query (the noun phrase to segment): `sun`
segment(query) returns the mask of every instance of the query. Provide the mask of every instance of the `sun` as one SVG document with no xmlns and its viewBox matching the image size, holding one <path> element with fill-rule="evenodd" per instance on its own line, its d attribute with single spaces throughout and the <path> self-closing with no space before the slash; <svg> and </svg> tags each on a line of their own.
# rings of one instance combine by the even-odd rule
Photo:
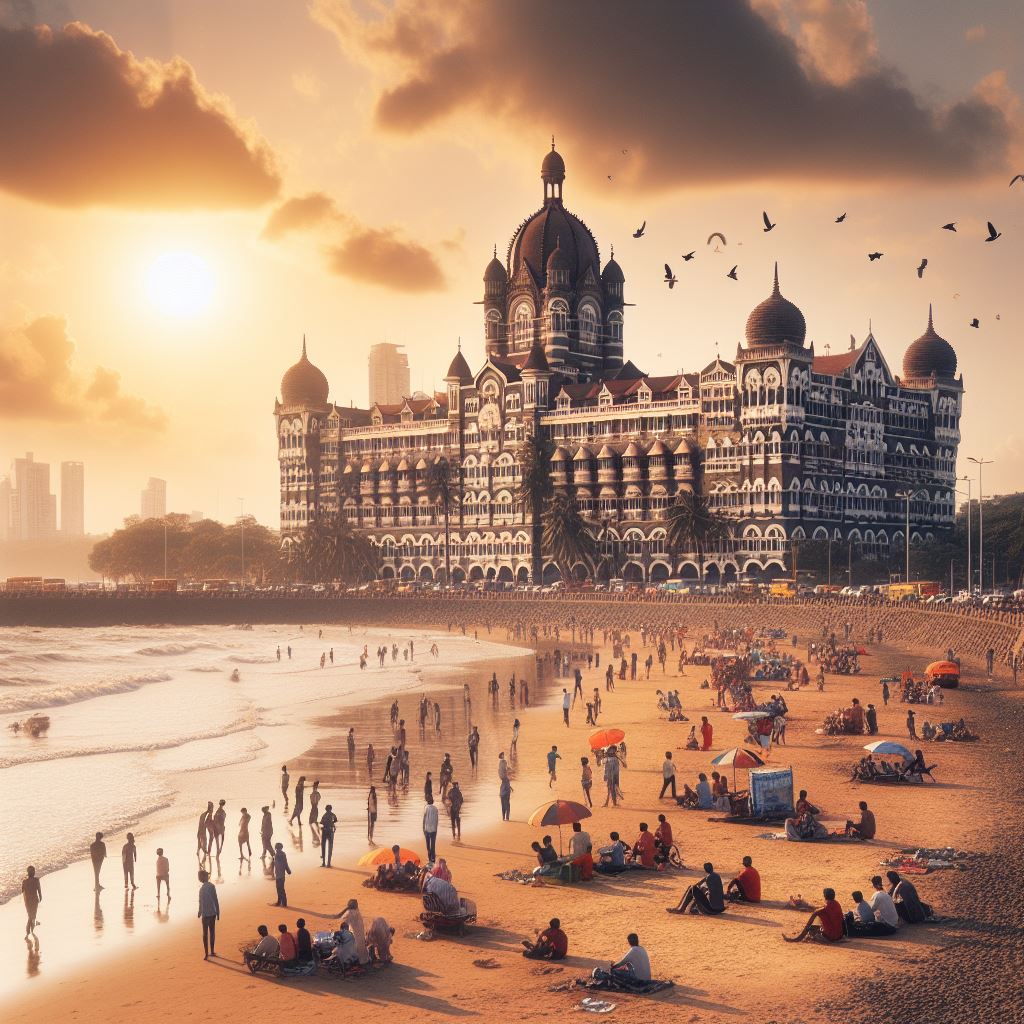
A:
<svg viewBox="0 0 1024 1024">
<path fill-rule="evenodd" d="M 154 308 L 164 315 L 179 317 L 193 317 L 204 311 L 212 301 L 215 285 L 214 274 L 206 262 L 196 254 L 186 251 L 164 252 L 153 261 L 146 274 L 145 288 L 148 299 Z"/>
</svg>

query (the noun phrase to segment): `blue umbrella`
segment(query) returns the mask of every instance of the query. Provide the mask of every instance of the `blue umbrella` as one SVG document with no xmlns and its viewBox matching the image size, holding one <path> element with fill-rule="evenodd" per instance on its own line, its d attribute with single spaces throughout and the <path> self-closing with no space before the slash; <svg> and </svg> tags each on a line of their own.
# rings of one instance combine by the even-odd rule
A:
<svg viewBox="0 0 1024 1024">
<path fill-rule="evenodd" d="M 912 761 L 915 757 L 906 747 L 899 743 L 892 741 L 875 741 L 864 746 L 864 748 L 873 754 L 884 755 L 894 755 L 903 757 L 906 761 Z"/>
</svg>

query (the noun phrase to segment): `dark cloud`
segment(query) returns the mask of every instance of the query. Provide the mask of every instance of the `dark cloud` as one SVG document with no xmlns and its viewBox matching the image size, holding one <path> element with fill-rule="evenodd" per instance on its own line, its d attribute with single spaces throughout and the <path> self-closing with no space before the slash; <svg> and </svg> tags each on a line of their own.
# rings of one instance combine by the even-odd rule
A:
<svg viewBox="0 0 1024 1024">
<path fill-rule="evenodd" d="M 163 429 L 167 420 L 163 412 L 148 405 L 142 399 L 122 392 L 119 373 L 100 367 L 95 370 L 91 379 L 86 380 L 74 368 L 75 345 L 68 332 L 67 320 L 58 316 L 42 316 L 27 322 L 0 330 L 0 419 L 30 419 L 53 422 L 80 423 L 92 421 L 108 421 L 148 431 Z"/>
<path fill-rule="evenodd" d="M 755 0 L 715 0 L 711 2 L 592 0 L 500 0 L 482 5 L 466 0 L 397 0 L 393 7 L 357 5 L 354 0 L 314 0 L 314 17 L 332 29 L 347 52 L 394 71 L 393 84 L 379 95 L 375 117 L 381 127 L 401 134 L 419 131 L 455 112 L 469 109 L 485 115 L 490 130 L 552 129 L 570 147 L 588 153 L 586 166 L 572 165 L 571 172 L 604 181 L 608 173 L 641 188 L 757 180 L 797 181 L 822 179 L 860 181 L 969 179 L 986 175 L 1004 165 L 1013 134 L 1003 110 L 979 93 L 942 108 L 913 93 L 896 72 L 878 63 L 871 21 L 862 0 Z"/>
<path fill-rule="evenodd" d="M 445 286 L 444 276 L 433 254 L 423 246 L 403 238 L 393 229 L 376 229 L 363 227 L 352 233 L 339 245 L 330 248 L 328 252 L 328 264 L 331 271 L 341 276 L 399 291 L 420 292 L 439 290 Z"/>
<path fill-rule="evenodd" d="M 260 236 L 266 240 L 277 241 L 294 232 L 313 229 L 340 218 L 340 214 L 332 197 L 322 192 L 315 192 L 299 197 L 294 197 L 287 200 L 273 210 Z"/>
<path fill-rule="evenodd" d="M 198 82 L 190 65 L 180 58 L 166 63 L 140 59 L 119 49 L 110 37 L 76 22 L 62 28 L 0 28 L 0 188 L 36 201 L 65 206 L 102 205 L 173 209 L 250 207 L 271 200 L 279 190 L 280 181 L 270 147 L 237 120 L 222 100 L 212 98 Z"/>
</svg>

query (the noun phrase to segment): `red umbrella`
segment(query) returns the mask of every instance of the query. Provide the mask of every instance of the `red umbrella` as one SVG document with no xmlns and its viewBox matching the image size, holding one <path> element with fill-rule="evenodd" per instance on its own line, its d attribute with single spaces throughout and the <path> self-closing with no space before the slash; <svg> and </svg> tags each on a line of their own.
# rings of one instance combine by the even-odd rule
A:
<svg viewBox="0 0 1024 1024">
<path fill-rule="evenodd" d="M 718 755 L 710 763 L 716 766 L 731 765 L 733 770 L 733 782 L 735 791 L 735 771 L 737 767 L 749 769 L 765 765 L 763 759 L 757 754 L 745 748 L 732 748 Z"/>
<path fill-rule="evenodd" d="M 543 827 L 558 826 L 560 842 L 559 848 L 560 854 L 562 849 L 561 834 L 562 825 L 571 824 L 591 816 L 591 811 L 585 805 L 572 801 L 557 799 L 541 805 L 532 812 L 528 819 L 528 824 L 535 827 Z"/>
</svg>

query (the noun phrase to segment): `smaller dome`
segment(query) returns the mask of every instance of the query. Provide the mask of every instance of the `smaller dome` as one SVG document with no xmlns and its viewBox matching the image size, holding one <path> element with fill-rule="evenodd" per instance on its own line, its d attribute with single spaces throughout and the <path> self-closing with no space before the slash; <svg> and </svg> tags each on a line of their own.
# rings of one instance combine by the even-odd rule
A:
<svg viewBox="0 0 1024 1024">
<path fill-rule="evenodd" d="M 303 338 L 302 353 L 299 361 L 286 371 L 281 382 L 281 395 L 283 404 L 287 406 L 324 406 L 328 404 L 329 385 L 326 377 L 321 370 L 311 363 L 307 358 L 305 337 Z"/>
<path fill-rule="evenodd" d="M 547 262 L 547 270 L 549 274 L 553 271 L 568 274 L 573 270 L 574 262 L 561 246 L 561 236 L 556 237 L 556 245 L 549 256 Z"/>
<path fill-rule="evenodd" d="M 749 348 L 786 344 L 804 346 L 806 334 L 806 323 L 803 314 L 796 305 L 781 295 L 778 278 L 778 267 L 776 263 L 773 290 L 771 295 L 754 308 L 748 317 L 745 333 Z"/>
<path fill-rule="evenodd" d="M 493 283 L 506 284 L 508 280 L 508 276 L 505 266 L 498 260 L 495 247 L 494 255 L 492 259 L 486 267 L 483 279 L 485 283 Z"/>
<path fill-rule="evenodd" d="M 565 177 L 566 169 L 564 161 L 560 154 L 554 149 L 554 140 L 552 139 L 552 150 L 546 154 L 542 162 L 541 175 L 545 181 L 554 181 L 559 182 L 563 181 Z"/>
<path fill-rule="evenodd" d="M 955 377 L 957 366 L 957 356 L 951 344 L 945 339 L 938 335 L 934 328 L 932 310 L 930 305 L 927 328 L 923 335 L 913 342 L 906 351 L 903 362 L 903 373 L 906 378 L 915 379 L 929 378 L 934 372 L 936 377 L 951 379 Z"/>
<path fill-rule="evenodd" d="M 605 283 L 624 283 L 624 275 L 620 266 L 612 256 L 606 264 L 602 272 L 602 278 Z"/>
<path fill-rule="evenodd" d="M 450 365 L 448 372 L 446 376 L 446 380 L 456 379 L 461 383 L 467 383 L 473 381 L 472 373 L 460 347 Z"/>
</svg>

